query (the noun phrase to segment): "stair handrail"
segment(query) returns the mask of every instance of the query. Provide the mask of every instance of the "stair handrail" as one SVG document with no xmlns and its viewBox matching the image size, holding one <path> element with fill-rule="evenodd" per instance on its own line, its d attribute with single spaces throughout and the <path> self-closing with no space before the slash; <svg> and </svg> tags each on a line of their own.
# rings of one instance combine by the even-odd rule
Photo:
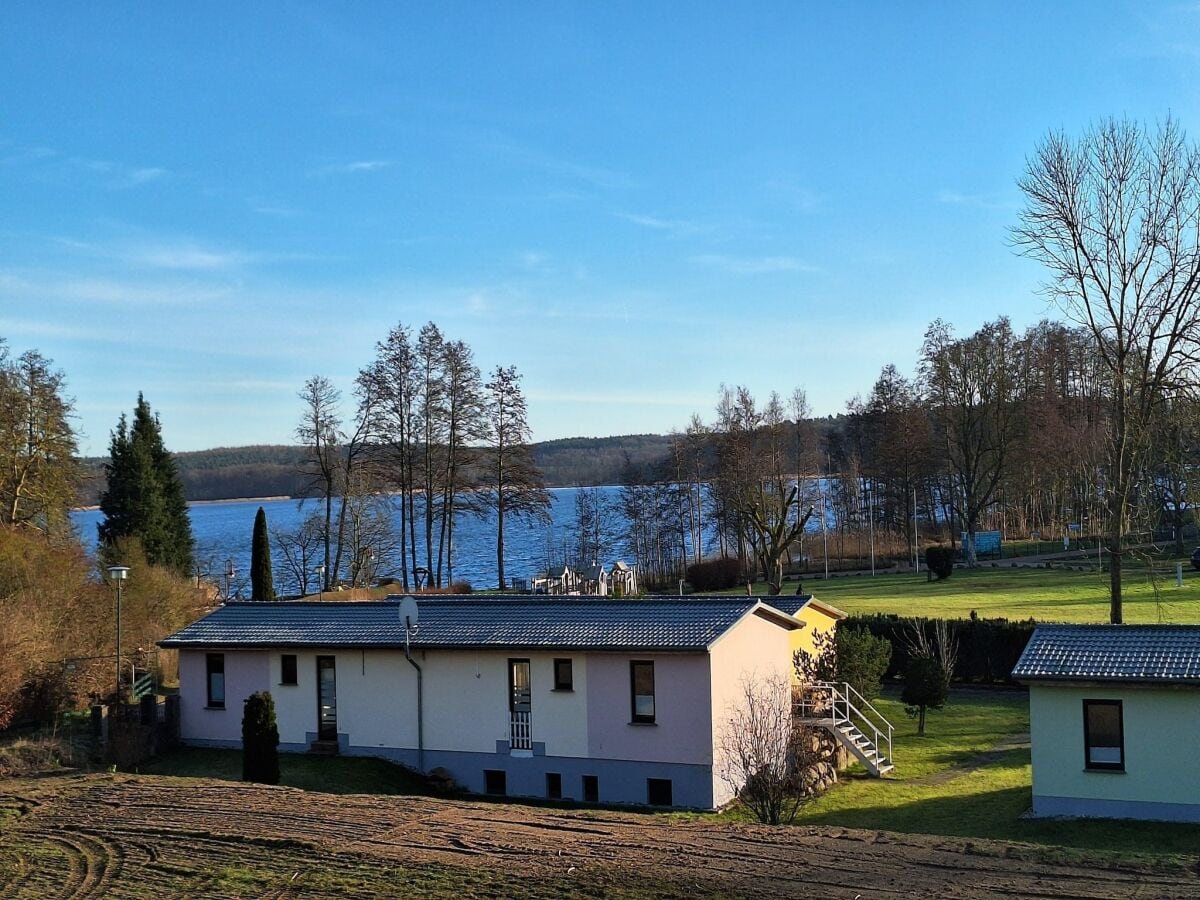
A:
<svg viewBox="0 0 1200 900">
<path fill-rule="evenodd" d="M 892 748 L 894 727 L 890 721 L 879 712 L 877 708 L 848 682 L 842 682 L 845 692 L 845 703 L 848 710 L 857 714 L 861 720 L 871 728 L 875 735 L 875 743 L 877 748 L 881 746 L 885 735 L 888 750 L 886 758 L 890 762 L 892 758 Z M 882 723 L 887 731 L 882 731 L 875 722 L 852 701 L 852 697 L 857 698 L 860 704 L 868 708 Z M 845 718 L 850 721 L 850 714 Z"/>
</svg>

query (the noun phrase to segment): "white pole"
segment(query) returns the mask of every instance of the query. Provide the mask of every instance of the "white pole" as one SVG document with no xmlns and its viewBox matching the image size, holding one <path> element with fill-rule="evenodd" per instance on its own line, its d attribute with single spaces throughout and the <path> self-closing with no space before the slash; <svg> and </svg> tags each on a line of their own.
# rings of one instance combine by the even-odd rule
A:
<svg viewBox="0 0 1200 900">
<path fill-rule="evenodd" d="M 872 478 L 870 491 L 868 493 L 868 505 L 869 527 L 870 543 L 871 573 L 873 577 L 876 574 L 875 559 L 875 551 L 873 525 L 873 493 L 874 483 Z"/>
<path fill-rule="evenodd" d="M 913 490 L 913 533 L 914 555 L 914 572 L 919 573 L 920 569 L 919 544 L 919 540 L 917 522 L 917 495 L 915 487 Z"/>
<path fill-rule="evenodd" d="M 826 503 L 826 485 L 824 479 L 821 483 L 822 515 L 821 519 L 822 525 L 823 548 L 824 558 L 824 577 L 827 581 L 829 577 L 828 543 L 827 538 L 827 527 L 826 520 L 827 516 Z"/>
</svg>

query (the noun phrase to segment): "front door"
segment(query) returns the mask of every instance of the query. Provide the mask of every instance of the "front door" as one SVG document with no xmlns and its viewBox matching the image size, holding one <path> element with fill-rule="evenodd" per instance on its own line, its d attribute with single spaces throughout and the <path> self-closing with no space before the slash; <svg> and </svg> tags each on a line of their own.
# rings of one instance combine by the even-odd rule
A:
<svg viewBox="0 0 1200 900">
<path fill-rule="evenodd" d="M 334 656 L 318 656 L 317 660 L 318 708 L 318 740 L 327 741 L 337 741 L 336 669 Z"/>
<path fill-rule="evenodd" d="M 532 749 L 531 714 L 531 676 L 530 661 L 526 659 L 509 659 L 509 666 L 510 746 L 510 750 L 527 751 Z"/>
</svg>

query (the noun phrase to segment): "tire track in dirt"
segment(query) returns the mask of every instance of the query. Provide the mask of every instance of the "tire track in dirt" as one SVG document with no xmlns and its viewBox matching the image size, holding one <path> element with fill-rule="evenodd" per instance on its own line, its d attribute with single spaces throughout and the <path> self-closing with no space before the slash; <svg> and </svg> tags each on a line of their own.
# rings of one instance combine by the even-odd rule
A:
<svg viewBox="0 0 1200 900">
<path fill-rule="evenodd" d="M 449 865 L 491 884 L 512 884 L 536 892 L 540 885 L 577 885 L 579 893 L 595 897 L 610 889 L 637 893 L 647 885 L 663 885 L 676 895 L 883 897 L 1171 897 L 1200 896 L 1200 874 L 1180 868 L 1074 866 L 1042 862 L 1035 847 L 1013 844 L 813 826 L 787 828 L 672 821 L 660 816 L 621 812 L 574 811 L 443 799 L 316 794 L 293 789 L 155 778 L 96 776 L 56 796 L 52 785 L 20 791 L 25 810 L 0 830 L 0 855 L 7 843 L 44 849 L 17 886 L 32 896 L 88 897 L 240 894 L 244 890 L 221 887 L 213 874 L 249 865 L 269 886 L 258 892 L 271 896 L 328 895 L 309 877 L 316 873 L 344 875 L 337 894 L 369 897 L 390 871 L 419 872 L 421 866 Z"/>
</svg>

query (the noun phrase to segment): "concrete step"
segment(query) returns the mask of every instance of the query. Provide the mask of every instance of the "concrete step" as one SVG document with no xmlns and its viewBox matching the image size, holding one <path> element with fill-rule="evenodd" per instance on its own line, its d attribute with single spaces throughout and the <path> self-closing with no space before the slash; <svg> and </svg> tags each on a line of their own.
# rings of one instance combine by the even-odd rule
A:
<svg viewBox="0 0 1200 900">
<path fill-rule="evenodd" d="M 340 749 L 337 741 L 323 741 L 319 740 L 311 743 L 308 752 L 313 755 L 331 756 L 339 755 Z"/>
</svg>

